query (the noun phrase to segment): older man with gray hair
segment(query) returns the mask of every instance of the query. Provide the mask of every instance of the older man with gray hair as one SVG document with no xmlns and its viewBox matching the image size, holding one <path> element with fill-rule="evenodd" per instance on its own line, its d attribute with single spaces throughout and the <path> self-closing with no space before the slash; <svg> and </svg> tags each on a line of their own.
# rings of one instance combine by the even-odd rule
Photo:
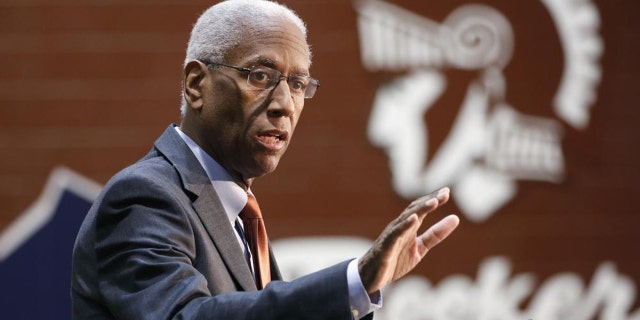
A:
<svg viewBox="0 0 640 320">
<path fill-rule="evenodd" d="M 362 257 L 344 262 L 290 282 L 283 281 L 269 246 L 262 215 L 250 187 L 254 179 L 274 171 L 290 142 L 306 99 L 313 98 L 320 83 L 309 75 L 311 56 L 304 22 L 291 10 L 274 2 L 251 0 L 229 0 L 213 6 L 203 13 L 193 28 L 184 65 L 183 84 L 182 123 L 178 126 L 170 125 L 143 159 L 115 175 L 107 184 L 88 214 L 79 232 L 74 249 L 72 287 L 73 317 L 78 319 L 369 319 L 381 303 L 379 290 L 387 284 L 402 277 L 416 266 L 428 251 L 452 232 L 458 224 L 457 216 L 448 216 L 421 234 L 416 234 L 425 216 L 449 199 L 449 190 L 445 188 L 416 200 L 388 225 L 369 251 Z"/>
</svg>

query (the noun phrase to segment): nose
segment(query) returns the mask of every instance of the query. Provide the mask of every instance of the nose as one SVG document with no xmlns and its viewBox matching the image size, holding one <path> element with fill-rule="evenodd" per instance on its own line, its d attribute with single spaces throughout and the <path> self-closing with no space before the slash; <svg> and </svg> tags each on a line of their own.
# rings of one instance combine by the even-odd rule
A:
<svg viewBox="0 0 640 320">
<path fill-rule="evenodd" d="M 270 117 L 288 117 L 292 115 L 295 111 L 295 102 L 292 96 L 287 82 L 287 78 L 283 76 L 273 89 L 270 102 L 267 108 L 267 115 Z"/>
</svg>

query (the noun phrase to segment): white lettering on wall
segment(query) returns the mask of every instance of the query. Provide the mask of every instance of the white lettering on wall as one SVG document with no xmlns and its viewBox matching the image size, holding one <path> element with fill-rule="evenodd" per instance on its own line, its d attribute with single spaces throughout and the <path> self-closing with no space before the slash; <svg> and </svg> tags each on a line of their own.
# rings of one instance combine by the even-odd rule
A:
<svg viewBox="0 0 640 320">
<path fill-rule="evenodd" d="M 631 311 L 636 299 L 636 287 L 632 279 L 618 272 L 613 262 L 601 262 L 589 281 L 584 281 L 578 274 L 568 271 L 558 273 L 538 283 L 535 275 L 531 273 L 512 274 L 511 263 L 507 257 L 488 257 L 481 262 L 475 277 L 459 274 L 450 275 L 435 284 L 423 276 L 408 276 L 383 290 L 384 305 L 374 318 L 378 320 L 497 320 L 531 319 L 552 320 L 640 320 L 640 309 Z M 284 278 L 290 280 L 344 260 L 361 256 L 372 243 L 367 239 L 343 237 L 318 237 L 314 238 L 294 238 L 275 241 L 273 245 Z"/>
</svg>

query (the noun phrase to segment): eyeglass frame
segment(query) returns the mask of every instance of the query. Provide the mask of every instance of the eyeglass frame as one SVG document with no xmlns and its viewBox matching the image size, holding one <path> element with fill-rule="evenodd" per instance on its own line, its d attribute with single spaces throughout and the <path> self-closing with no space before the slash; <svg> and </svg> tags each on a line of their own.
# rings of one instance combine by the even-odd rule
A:
<svg viewBox="0 0 640 320">
<path fill-rule="evenodd" d="M 262 90 L 269 90 L 276 87 L 283 79 L 287 79 L 287 84 L 290 90 L 293 90 L 289 81 L 290 77 L 307 78 L 308 82 L 305 88 L 303 99 L 312 99 L 320 85 L 320 81 L 308 75 L 284 75 L 283 73 L 276 69 L 265 66 L 259 66 L 251 68 L 243 67 L 217 62 L 198 60 L 206 65 L 207 67 L 212 66 L 222 66 L 234 69 L 238 71 L 247 73 L 247 84 L 254 88 Z M 275 78 L 278 81 L 272 80 L 270 82 L 270 86 L 264 88 L 255 85 L 250 82 L 250 76 L 252 72 L 259 68 L 265 68 L 274 71 Z"/>
</svg>

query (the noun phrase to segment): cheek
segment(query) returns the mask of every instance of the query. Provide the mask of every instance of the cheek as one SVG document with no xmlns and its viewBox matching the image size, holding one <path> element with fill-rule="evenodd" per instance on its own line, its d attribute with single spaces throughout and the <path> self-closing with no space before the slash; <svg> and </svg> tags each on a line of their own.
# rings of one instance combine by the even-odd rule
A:
<svg viewBox="0 0 640 320">
<path fill-rule="evenodd" d="M 293 117 L 292 115 L 291 121 L 292 131 L 294 130 L 301 116 L 302 112 L 304 108 L 304 102 L 301 102 L 300 105 L 295 107 L 295 111 Z"/>
<path fill-rule="evenodd" d="M 245 115 L 241 106 L 239 97 L 227 97 L 229 98 L 218 100 L 217 104 L 212 105 L 211 116 L 214 120 L 214 123 L 221 128 L 225 128 L 226 134 L 232 133 L 229 131 L 236 131 L 243 127 L 245 122 Z"/>
<path fill-rule="evenodd" d="M 232 79 L 223 78 L 213 83 L 213 90 L 211 90 L 210 99 L 212 107 L 216 109 L 212 111 L 219 114 L 221 118 L 227 121 L 232 121 L 235 123 L 243 118 L 243 111 L 241 107 L 247 100 L 238 86 Z"/>
</svg>

